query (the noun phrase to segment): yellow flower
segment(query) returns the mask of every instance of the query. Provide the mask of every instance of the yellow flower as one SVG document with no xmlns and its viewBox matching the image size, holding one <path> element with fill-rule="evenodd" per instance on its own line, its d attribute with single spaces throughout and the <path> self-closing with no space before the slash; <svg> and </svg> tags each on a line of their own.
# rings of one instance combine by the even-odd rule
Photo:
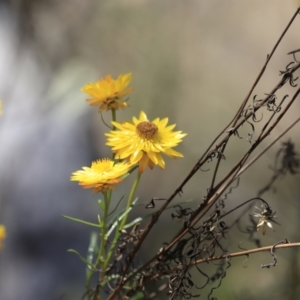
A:
<svg viewBox="0 0 300 300">
<path fill-rule="evenodd" d="M 4 225 L 0 225 L 0 249 L 1 251 L 3 247 L 2 243 L 6 236 L 6 229 Z"/>
<path fill-rule="evenodd" d="M 143 111 L 140 114 L 139 119 L 133 117 L 133 123 L 125 122 L 121 124 L 116 122 L 111 122 L 118 130 L 114 130 L 106 134 L 108 138 L 107 145 L 112 147 L 112 149 L 116 154 L 116 159 L 129 159 L 131 164 L 139 163 L 139 171 L 142 173 L 148 165 L 152 170 L 155 164 L 164 169 L 165 163 L 161 154 L 163 153 L 171 157 L 183 157 L 182 154 L 172 149 L 174 147 L 178 145 L 186 134 L 179 131 L 173 132 L 174 125 L 167 126 L 168 118 L 161 119 L 157 118 L 151 122 L 149 122 L 146 115 Z"/>
<path fill-rule="evenodd" d="M 133 88 L 126 89 L 130 82 L 132 77 L 130 73 L 126 74 L 122 74 L 115 80 L 109 75 L 95 83 L 91 83 L 84 86 L 81 90 L 92 97 L 86 100 L 92 106 L 99 106 L 99 111 L 101 112 L 105 110 L 107 111 L 113 109 L 125 108 L 129 106 L 127 102 L 122 98 L 126 95 L 133 91 Z"/>
<path fill-rule="evenodd" d="M 79 181 L 79 185 L 85 188 L 93 188 L 93 192 L 101 192 L 106 193 L 108 189 L 114 189 L 114 185 L 122 181 L 123 180 L 122 176 L 126 174 L 130 170 L 131 165 L 126 162 L 115 163 L 115 162 L 109 159 L 103 159 L 92 162 L 91 168 L 87 167 L 83 167 L 83 169 L 72 173 L 70 180 L 73 181 Z"/>
</svg>

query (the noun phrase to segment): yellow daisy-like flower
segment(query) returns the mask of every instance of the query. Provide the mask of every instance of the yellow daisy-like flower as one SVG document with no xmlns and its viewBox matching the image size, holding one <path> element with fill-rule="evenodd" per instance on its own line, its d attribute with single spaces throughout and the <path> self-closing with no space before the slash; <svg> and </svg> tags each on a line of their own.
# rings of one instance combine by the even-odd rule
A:
<svg viewBox="0 0 300 300">
<path fill-rule="evenodd" d="M 122 176 L 126 174 L 130 170 L 131 165 L 126 162 L 115 163 L 115 162 L 109 159 L 103 159 L 92 162 L 91 168 L 87 167 L 83 167 L 83 169 L 72 173 L 72 175 L 70 178 L 71 181 L 79 181 L 79 185 L 85 188 L 93 188 L 93 193 L 99 192 L 106 193 L 110 189 L 114 189 L 114 185 L 121 182 L 123 180 Z"/>
<path fill-rule="evenodd" d="M 142 173 L 148 165 L 152 170 L 155 164 L 164 169 L 165 167 L 165 163 L 161 154 L 163 153 L 174 158 L 183 156 L 182 154 L 172 149 L 174 147 L 178 145 L 186 134 L 179 131 L 173 132 L 172 130 L 176 125 L 171 125 L 167 126 L 168 118 L 161 119 L 157 118 L 150 123 L 146 115 L 143 111 L 140 114 L 139 119 L 133 117 L 133 123 L 125 122 L 121 124 L 116 122 L 111 122 L 118 130 L 114 130 L 106 134 L 108 141 L 106 145 L 111 146 L 116 155 L 116 159 L 129 159 L 131 164 L 139 163 L 139 171 Z"/>
<path fill-rule="evenodd" d="M 6 237 L 6 227 L 4 225 L 0 225 L 0 249 L 1 251 L 3 247 L 2 243 L 3 241 Z"/>
<path fill-rule="evenodd" d="M 129 106 L 127 102 L 122 98 L 126 95 L 133 91 L 133 88 L 127 88 L 132 78 L 131 73 L 126 74 L 122 74 L 115 80 L 109 75 L 95 83 L 91 83 L 84 86 L 81 90 L 92 97 L 85 101 L 89 102 L 91 106 L 99 106 L 99 112 L 106 111 L 114 109 L 125 108 Z"/>
</svg>

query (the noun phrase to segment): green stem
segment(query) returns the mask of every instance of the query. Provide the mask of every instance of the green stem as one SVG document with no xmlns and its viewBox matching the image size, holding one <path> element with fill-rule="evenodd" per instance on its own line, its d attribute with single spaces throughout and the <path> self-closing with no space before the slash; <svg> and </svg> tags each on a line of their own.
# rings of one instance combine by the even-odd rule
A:
<svg viewBox="0 0 300 300">
<path fill-rule="evenodd" d="M 96 270 L 100 268 L 100 283 L 102 278 L 103 279 L 105 275 L 105 269 L 104 267 L 106 259 L 106 255 L 105 251 L 107 239 L 107 218 L 109 210 L 109 205 L 110 203 L 109 198 L 106 191 L 106 193 L 103 193 L 104 199 L 104 210 L 102 218 L 100 221 L 101 227 L 101 237 L 100 246 L 95 264 L 93 266 L 86 281 L 86 285 L 87 289 L 89 289 L 91 282 L 93 276 Z M 90 300 L 92 296 L 89 296 L 88 300 Z"/>
<path fill-rule="evenodd" d="M 106 258 L 106 262 L 104 263 L 103 267 L 106 268 L 112 255 L 117 244 L 117 242 L 121 234 L 121 232 L 123 228 L 126 224 L 128 217 L 129 214 L 126 214 L 118 226 L 117 225 L 115 236 L 113 242 L 112 242 Z M 137 189 L 141 176 L 141 174 L 138 170 L 137 176 L 132 186 L 128 199 L 126 207 L 124 211 L 126 211 L 131 206 L 134 199 L 135 193 Z"/>
<path fill-rule="evenodd" d="M 107 192 L 102 194 L 104 195 L 104 202 L 105 203 L 104 208 L 104 213 L 101 221 L 102 225 L 101 229 L 101 240 L 100 249 L 98 253 L 98 256 L 96 266 L 99 264 L 102 264 L 102 269 L 100 273 L 100 277 L 102 280 L 105 274 L 105 269 L 104 267 L 106 259 L 106 255 L 105 251 L 107 239 L 107 217 L 109 209 L 110 200 L 107 194 Z"/>
<path fill-rule="evenodd" d="M 112 121 L 116 122 L 116 110 L 114 109 L 110 110 L 112 111 Z M 113 126 L 113 130 L 116 130 L 116 128 L 117 127 Z"/>
<path fill-rule="evenodd" d="M 126 210 L 131 206 L 134 199 L 135 193 L 137 189 L 141 176 L 142 172 L 141 174 L 138 170 L 137 175 L 137 176 L 132 186 L 128 199 L 126 207 L 125 211 Z M 120 222 L 119 230 L 122 230 L 127 221 L 128 215 L 128 213 L 123 219 L 121 223 Z"/>
<path fill-rule="evenodd" d="M 112 121 L 114 121 L 115 123 L 116 119 L 116 110 L 114 109 L 111 110 L 112 114 Z M 110 189 L 108 192 L 108 199 L 110 202 L 112 194 L 112 190 Z M 112 156 L 112 160 L 115 161 L 115 153 L 113 153 Z M 114 125 L 112 130 L 116 130 L 116 128 Z"/>
</svg>

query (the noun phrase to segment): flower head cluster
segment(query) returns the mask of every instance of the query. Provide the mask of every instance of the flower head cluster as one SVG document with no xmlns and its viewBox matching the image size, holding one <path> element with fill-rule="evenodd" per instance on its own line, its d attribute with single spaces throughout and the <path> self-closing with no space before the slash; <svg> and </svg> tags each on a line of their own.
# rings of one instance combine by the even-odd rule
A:
<svg viewBox="0 0 300 300">
<path fill-rule="evenodd" d="M 123 99 L 123 97 L 133 91 L 133 88 L 127 88 L 127 87 L 131 81 L 131 74 L 130 73 L 126 74 L 122 74 L 115 80 L 109 75 L 95 83 L 91 83 L 84 86 L 81 90 L 92 97 L 85 100 L 90 103 L 91 106 L 99 106 L 99 111 L 101 112 L 105 110 L 108 111 L 108 110 L 124 108 L 128 107 L 128 103 Z"/>
<path fill-rule="evenodd" d="M 2 243 L 6 236 L 6 229 L 4 225 L 0 225 L 0 249 L 1 251 L 3 247 Z"/>
<path fill-rule="evenodd" d="M 112 147 L 112 149 L 116 154 L 116 159 L 128 159 L 131 164 L 139 163 L 139 171 L 142 173 L 148 165 L 153 170 L 154 165 L 158 165 L 162 168 L 166 167 L 162 154 L 175 158 L 184 156 L 182 154 L 172 149 L 180 143 L 186 134 L 179 131 L 172 131 L 176 124 L 167 126 L 168 118 L 161 119 L 157 118 L 150 123 L 146 115 L 142 110 L 138 119 L 133 116 L 132 123 L 127 122 L 123 123 L 111 122 L 118 130 L 114 130 L 106 134 L 108 138 L 107 145 Z"/>
<path fill-rule="evenodd" d="M 123 176 L 128 173 L 131 165 L 126 162 L 114 163 L 114 161 L 107 159 L 103 159 L 92 162 L 91 167 L 83 167 L 83 169 L 72 173 L 71 181 L 79 181 L 79 185 L 85 188 L 93 188 L 93 192 L 99 192 L 106 193 L 110 189 L 114 189 L 114 185 L 121 182 L 123 180 Z"/>
</svg>

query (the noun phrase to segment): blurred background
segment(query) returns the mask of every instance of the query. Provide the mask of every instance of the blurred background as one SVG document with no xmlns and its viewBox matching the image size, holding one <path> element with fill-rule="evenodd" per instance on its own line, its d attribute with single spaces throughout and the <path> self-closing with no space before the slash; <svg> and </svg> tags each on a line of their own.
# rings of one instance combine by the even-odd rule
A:
<svg viewBox="0 0 300 300">
<path fill-rule="evenodd" d="M 0 1 L 0 98 L 3 102 L 3 114 L 0 120 L 0 223 L 7 227 L 7 237 L 0 255 L 0 300 L 65 299 L 81 299 L 84 292 L 85 265 L 73 254 L 67 253 L 67 249 L 74 248 L 84 255 L 88 246 L 91 229 L 65 219 L 61 215 L 67 215 L 96 222 L 97 201 L 99 197 L 69 181 L 70 174 L 84 166 L 89 166 L 92 160 L 108 156 L 110 149 L 105 146 L 105 129 L 96 108 L 88 106 L 80 88 L 109 74 L 116 78 L 119 74 L 131 72 L 133 76 L 132 86 L 136 89 L 130 96 L 131 108 L 121 112 L 119 118 L 130 119 L 144 109 L 150 119 L 168 117 L 170 123 L 189 134 L 177 149 L 185 155 L 183 159 L 173 160 L 166 158 L 167 169 L 146 172 L 137 193 L 141 204 L 147 204 L 152 197 L 168 197 L 181 182 L 213 139 L 231 119 L 248 92 L 272 48 L 297 8 L 296 1 L 268 0 L 212 0 L 208 1 L 190 0 L 122 0 L 106 1 L 76 0 L 58 1 L 30 0 L 22 1 Z M 270 269 L 261 269 L 260 264 L 273 261 L 269 253 L 254 255 L 243 265 L 244 258 L 233 260 L 221 287 L 213 294 L 221 299 L 300 299 L 300 278 L 299 249 L 278 250 L 278 267 Z M 286 178 L 276 183 L 276 190 L 266 194 L 265 198 L 277 213 L 280 224 L 261 238 L 263 246 L 271 245 L 285 238 L 293 242 L 300 241 L 299 200 L 300 193 L 299 176 Z M 244 175 L 238 188 L 228 199 L 230 207 L 255 196 L 273 175 L 269 168 L 278 150 L 278 144 Z M 287 53 L 300 47 L 299 31 L 300 21 L 299 15 L 276 53 L 255 93 L 261 99 L 279 80 L 278 74 L 292 58 Z M 153 255 L 164 241 L 168 241 L 178 226 L 166 212 L 164 219 L 155 228 L 140 256 L 141 261 Z M 210 180 L 209 174 L 200 172 L 186 187 L 181 198 L 175 200 L 182 202 L 189 200 L 195 208 L 206 193 Z M 249 141 L 237 139 L 230 145 L 223 170 L 234 163 L 239 156 L 249 148 Z M 278 133 L 299 115 L 299 100 L 274 131 Z M 249 249 L 255 246 L 236 230 L 236 237 L 229 242 L 234 247 L 243 240 L 243 247 Z M 290 131 L 283 141 L 291 138 L 299 148 L 299 127 Z M 128 186 L 120 185 L 116 197 L 126 194 Z M 148 214 L 143 205 L 136 209 L 135 215 Z M 166 294 L 161 294 L 161 299 L 167 299 Z M 248 127 L 241 135 L 247 135 Z"/>
</svg>

